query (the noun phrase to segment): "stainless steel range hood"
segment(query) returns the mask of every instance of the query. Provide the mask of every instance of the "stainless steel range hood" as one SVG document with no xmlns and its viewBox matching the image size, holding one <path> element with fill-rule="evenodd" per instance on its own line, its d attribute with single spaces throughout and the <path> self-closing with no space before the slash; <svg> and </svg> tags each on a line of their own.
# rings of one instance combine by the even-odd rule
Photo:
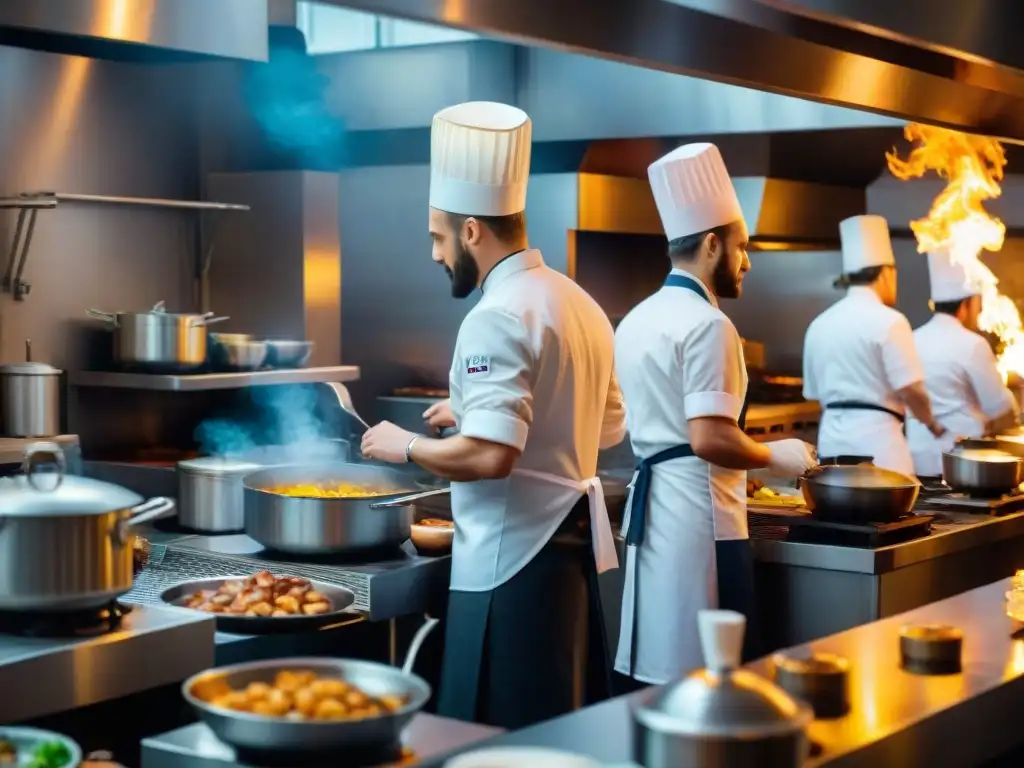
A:
<svg viewBox="0 0 1024 768">
<path fill-rule="evenodd" d="M 8 0 L 0 3 L 0 45 L 26 48 L 93 58 L 146 62 L 182 61 L 215 58 L 266 61 L 268 56 L 268 6 L 266 0 Z"/>
<path fill-rule="evenodd" d="M 923 0 L 883 3 L 832 0 L 561 0 L 553 11 L 549 0 L 475 0 L 466 3 L 447 0 L 324 0 L 331 4 L 467 29 L 532 44 L 589 54 L 658 69 L 989 135 L 1024 144 L 1024 61 L 1016 42 L 1021 23 L 1010 3 L 974 0 L 969 5 L 951 0 L 925 4 Z M 890 18 L 858 23 L 850 8 L 887 5 Z M 847 14 L 807 11 L 812 6 L 847 9 Z"/>
<path fill-rule="evenodd" d="M 544 153 L 532 175 L 527 214 L 532 230 L 568 230 L 622 234 L 664 235 L 646 175 L 647 165 L 681 142 L 672 139 L 592 141 L 582 148 L 575 142 L 562 143 L 557 147 L 536 148 Z M 838 243 L 838 224 L 845 217 L 865 213 L 865 185 L 853 183 L 831 183 L 803 178 L 783 178 L 775 174 L 792 170 L 792 163 L 773 163 L 775 135 L 715 137 L 734 176 L 733 181 L 750 231 L 753 249 L 769 250 L 796 249 L 834 249 Z M 563 168 L 576 161 L 574 173 L 543 172 L 558 166 L 556 153 L 564 155 Z M 814 138 L 807 138 L 809 145 L 816 146 Z M 820 179 L 828 178 L 824 169 Z"/>
</svg>

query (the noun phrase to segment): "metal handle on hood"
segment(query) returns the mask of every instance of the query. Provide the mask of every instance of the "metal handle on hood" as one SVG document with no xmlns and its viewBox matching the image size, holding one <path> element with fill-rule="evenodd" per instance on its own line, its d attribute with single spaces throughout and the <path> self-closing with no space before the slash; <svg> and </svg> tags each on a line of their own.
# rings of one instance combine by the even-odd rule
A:
<svg viewBox="0 0 1024 768">
<path fill-rule="evenodd" d="M 385 501 L 371 503 L 369 506 L 372 509 L 381 509 L 405 506 L 424 498 L 442 495 L 450 494 L 450 487 L 440 488 L 427 491 L 400 496 L 396 498 Z"/>
</svg>

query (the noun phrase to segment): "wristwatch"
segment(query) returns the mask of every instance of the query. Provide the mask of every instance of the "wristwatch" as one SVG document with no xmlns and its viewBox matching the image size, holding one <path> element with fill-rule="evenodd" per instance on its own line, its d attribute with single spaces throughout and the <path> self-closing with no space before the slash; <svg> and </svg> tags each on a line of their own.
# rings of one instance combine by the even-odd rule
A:
<svg viewBox="0 0 1024 768">
<path fill-rule="evenodd" d="M 406 463 L 412 462 L 412 455 L 411 455 L 414 443 L 419 439 L 420 435 L 414 435 L 409 442 L 406 447 L 405 452 L 405 459 Z"/>
</svg>

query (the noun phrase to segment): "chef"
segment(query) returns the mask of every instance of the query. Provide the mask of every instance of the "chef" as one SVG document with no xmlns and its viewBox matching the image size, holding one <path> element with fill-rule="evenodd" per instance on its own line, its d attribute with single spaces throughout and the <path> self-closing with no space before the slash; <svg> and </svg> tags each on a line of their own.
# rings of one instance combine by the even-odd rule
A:
<svg viewBox="0 0 1024 768">
<path fill-rule="evenodd" d="M 513 729 L 548 719 L 610 694 L 610 672 L 596 580 L 597 572 L 618 566 L 600 482 L 595 477 L 599 447 L 613 446 L 625 437 L 624 409 L 613 369 L 613 330 L 597 303 L 568 277 L 547 267 L 540 253 L 528 246 L 524 214 L 531 149 L 531 123 L 524 111 L 502 104 L 475 101 L 446 109 L 435 115 L 432 127 L 429 232 L 433 242 L 433 259 L 448 271 L 454 296 L 463 299 L 479 288 L 483 295 L 460 326 L 450 376 L 450 401 L 428 412 L 432 427 L 455 423 L 459 434 L 443 439 L 414 434 L 384 422 L 367 431 L 361 444 L 365 456 L 390 462 L 414 462 L 434 474 L 452 480 L 451 504 L 455 527 L 445 647 L 438 710 L 443 715 Z"/>
<path fill-rule="evenodd" d="M 933 417 L 910 325 L 906 317 L 896 310 L 897 275 L 887 222 L 880 216 L 861 215 L 840 222 L 843 274 L 835 286 L 847 288 L 847 295 L 816 318 L 809 326 L 805 339 L 803 365 L 803 394 L 806 399 L 819 401 L 823 410 L 819 425 L 818 452 L 825 464 L 831 457 L 850 456 L 869 458 L 877 465 L 911 476 L 915 473 L 903 426 L 907 409 L 934 435 L 941 435 L 945 430 Z"/>
<path fill-rule="evenodd" d="M 913 418 L 907 420 L 907 436 L 916 473 L 920 476 L 937 477 L 942 475 L 941 455 L 951 449 L 958 437 L 980 437 L 1013 427 L 1018 421 L 1019 411 L 1016 399 L 1004 383 L 989 343 L 976 330 L 982 302 L 977 287 L 971 283 L 963 266 L 953 262 L 945 250 L 928 253 L 929 276 L 934 317 L 914 332 L 914 339 L 924 372 L 924 382 L 936 418 L 948 431 L 938 439 L 920 422 Z"/>
<path fill-rule="evenodd" d="M 626 523 L 627 565 L 616 670 L 641 683 L 662 684 L 702 666 L 697 620 L 698 611 L 711 608 L 735 609 L 753 620 L 753 568 L 746 516 L 746 469 L 766 467 L 779 476 L 799 477 L 816 463 L 812 446 L 795 439 L 759 445 L 743 432 L 747 378 L 740 338 L 730 319 L 719 308 L 719 299 L 737 298 L 750 263 L 746 254 L 748 232 L 736 194 L 718 148 L 705 142 L 680 147 L 651 165 L 647 173 L 667 239 L 672 268 L 663 287 L 632 310 L 617 327 L 615 342 L 616 369 L 626 404 L 628 429 L 639 464 L 633 480 Z M 756 636 L 750 621 L 746 657 L 756 654 Z"/>
</svg>

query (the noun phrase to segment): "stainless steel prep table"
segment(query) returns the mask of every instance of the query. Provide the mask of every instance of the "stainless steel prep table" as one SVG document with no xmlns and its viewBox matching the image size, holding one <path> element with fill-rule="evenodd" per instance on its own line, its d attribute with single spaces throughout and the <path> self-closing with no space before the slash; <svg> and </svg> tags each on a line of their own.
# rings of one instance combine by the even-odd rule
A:
<svg viewBox="0 0 1024 768">
<path fill-rule="evenodd" d="M 925 765 L 931 768 L 971 768 L 1024 747 L 1024 733 L 1019 726 L 1019 704 L 1024 696 L 1024 641 L 1010 637 L 1015 625 L 1004 614 L 1004 592 L 1010 587 L 1007 579 L 888 619 L 856 628 L 792 650 L 796 652 L 829 652 L 847 657 L 851 663 L 851 713 L 835 721 L 815 721 L 810 728 L 811 739 L 822 746 L 821 754 L 807 761 L 806 768 L 874 768 L 878 766 Z M 575 751 L 612 764 L 631 759 L 630 701 L 641 693 L 611 700 L 533 727 L 500 736 L 481 746 L 541 746 Z M 965 631 L 962 674 L 928 678 L 905 673 L 899 667 L 898 627 L 908 622 L 952 624 Z M 749 665 L 763 675 L 768 669 L 767 659 Z M 425 761 L 424 766 L 443 765 L 443 759 Z"/>
<path fill-rule="evenodd" d="M 245 768 L 246 764 L 237 761 L 233 750 L 219 741 L 205 724 L 198 723 L 142 740 L 142 768 Z M 404 735 L 404 743 L 423 761 L 501 734 L 501 729 L 462 722 L 422 713 L 413 718 Z M 335 766 L 342 765 L 336 755 L 325 761 L 325 765 Z"/>
<path fill-rule="evenodd" d="M 18 722 L 121 698 L 182 680 L 214 664 L 214 621 L 210 616 L 182 609 L 136 606 L 123 619 L 116 630 L 90 638 L 46 638 L 0 635 L 0 710 L 0 722 Z"/>
</svg>

